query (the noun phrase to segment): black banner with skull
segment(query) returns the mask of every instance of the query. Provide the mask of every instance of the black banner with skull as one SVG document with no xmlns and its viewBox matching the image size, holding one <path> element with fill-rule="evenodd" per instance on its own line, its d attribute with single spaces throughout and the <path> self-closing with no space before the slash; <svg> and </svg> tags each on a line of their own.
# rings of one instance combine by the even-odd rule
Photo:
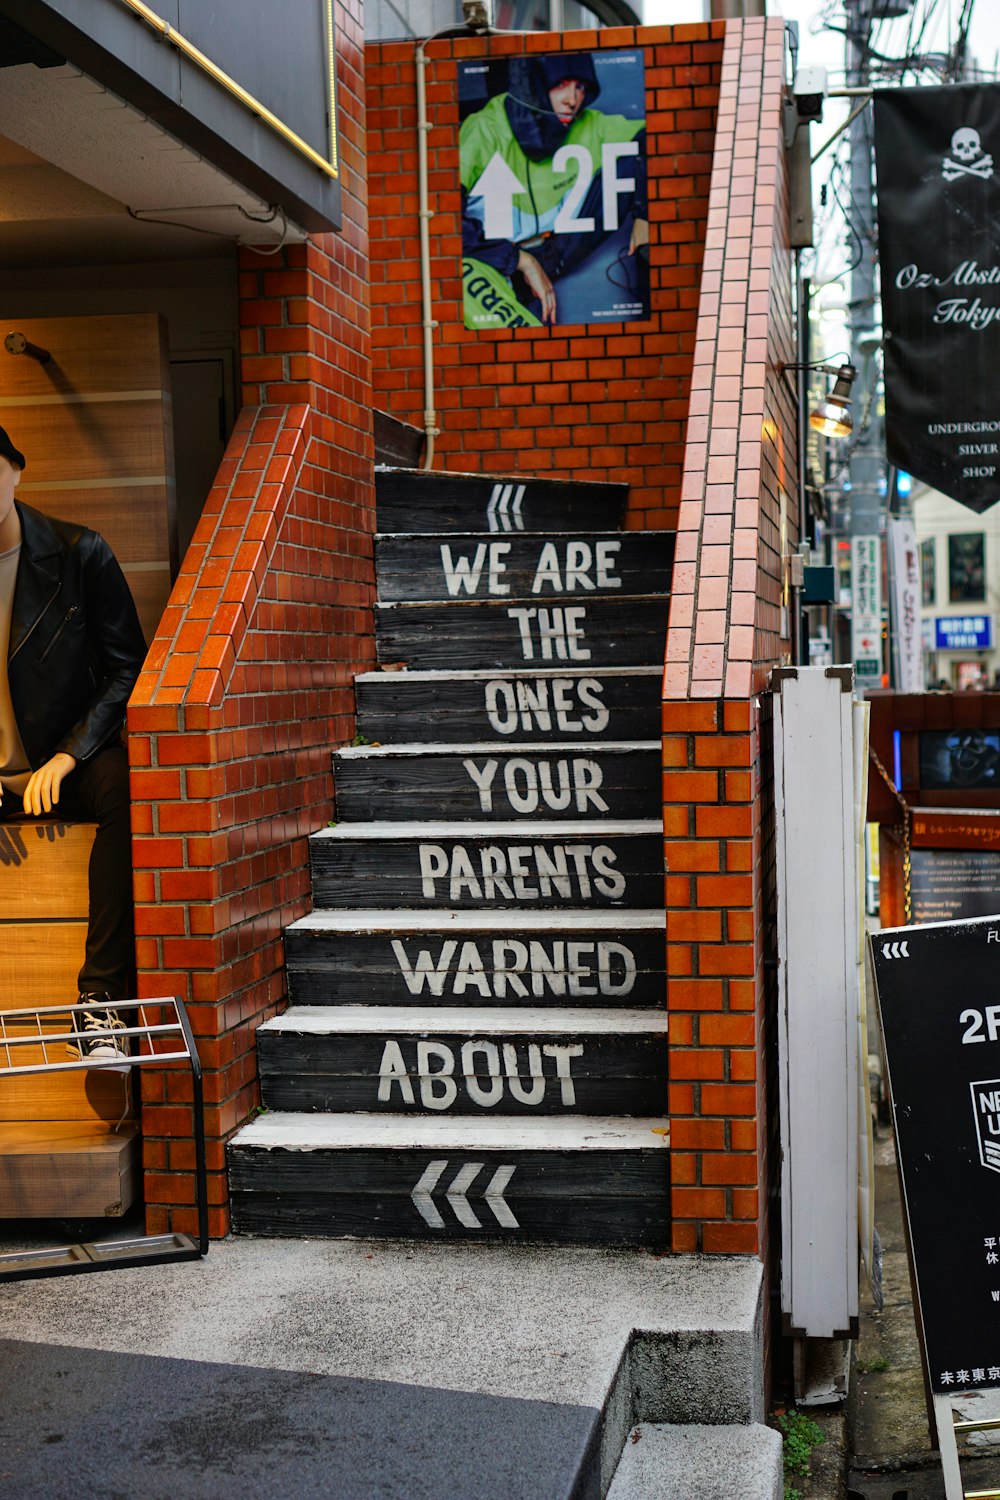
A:
<svg viewBox="0 0 1000 1500">
<path fill-rule="evenodd" d="M 891 463 L 979 513 L 1000 499 L 1000 86 L 937 87 L 876 90 L 874 111 L 884 348 L 887 454 Z"/>
</svg>

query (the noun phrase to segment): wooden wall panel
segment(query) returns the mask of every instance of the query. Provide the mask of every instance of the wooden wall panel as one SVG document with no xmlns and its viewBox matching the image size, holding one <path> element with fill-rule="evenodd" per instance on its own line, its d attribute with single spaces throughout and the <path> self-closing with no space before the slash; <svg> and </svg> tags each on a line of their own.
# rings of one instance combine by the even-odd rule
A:
<svg viewBox="0 0 1000 1500">
<path fill-rule="evenodd" d="M 87 869 L 95 825 L 27 821 L 2 825 L 0 834 L 10 845 L 9 861 L 0 865 L 0 934 L 8 923 L 29 920 L 86 920 L 88 909 Z M 10 997 L 16 984 L 5 961 L 0 970 L 0 998 L 6 1008 L 15 1003 Z"/>
<path fill-rule="evenodd" d="M 147 641 L 152 639 L 170 591 L 176 560 L 175 496 L 172 421 L 165 325 L 157 313 L 100 317 L 18 320 L 16 330 L 52 356 L 46 364 L 0 349 L 0 421 L 27 459 L 18 497 L 46 513 L 86 525 L 104 534 L 122 565 L 134 594 Z"/>
</svg>

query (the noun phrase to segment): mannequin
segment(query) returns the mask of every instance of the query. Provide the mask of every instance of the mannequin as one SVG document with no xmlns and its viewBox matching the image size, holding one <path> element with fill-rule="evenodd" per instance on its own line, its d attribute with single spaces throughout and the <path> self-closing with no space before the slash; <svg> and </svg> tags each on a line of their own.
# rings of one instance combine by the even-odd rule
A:
<svg viewBox="0 0 1000 1500">
<path fill-rule="evenodd" d="M 117 1035 L 125 1026 L 112 1002 L 128 995 L 133 984 L 134 956 L 128 763 L 121 737 L 127 702 L 144 660 L 146 648 L 131 593 L 111 550 L 99 535 L 77 524 L 51 519 L 14 498 L 27 460 L 0 427 L 0 701 L 0 824 L 12 818 L 38 818 L 56 812 L 68 821 L 93 821 L 98 825 L 89 865 L 89 916 L 84 964 L 80 970 L 70 1051 L 81 1060 L 106 1063 L 127 1059 L 127 1048 Z"/>
</svg>

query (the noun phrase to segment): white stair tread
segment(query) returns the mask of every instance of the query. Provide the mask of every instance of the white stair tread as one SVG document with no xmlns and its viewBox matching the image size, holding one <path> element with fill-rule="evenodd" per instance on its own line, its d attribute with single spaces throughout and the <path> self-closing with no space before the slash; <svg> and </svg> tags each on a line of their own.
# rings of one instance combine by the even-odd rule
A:
<svg viewBox="0 0 1000 1500">
<path fill-rule="evenodd" d="M 471 596 L 452 597 L 440 599 L 377 601 L 376 610 L 387 612 L 402 609 L 438 609 L 446 605 L 462 608 L 478 605 L 492 605 L 498 611 L 514 605 L 522 605 L 563 608 L 581 604 L 612 601 L 617 602 L 626 601 L 630 604 L 644 602 L 665 602 L 670 596 L 669 588 L 665 587 L 662 591 L 639 593 L 609 589 L 574 592 L 542 599 L 539 595 L 525 594 L 499 597 L 493 596 L 478 599 Z"/>
<path fill-rule="evenodd" d="M 737 1493 L 741 1500 L 782 1500 L 784 1490 L 781 1435 L 761 1424 L 715 1426 L 651 1424 L 643 1423 L 629 1433 L 606 1500 L 709 1500 L 732 1500 Z"/>
<path fill-rule="evenodd" d="M 542 545 L 548 537 L 575 541 L 592 538 L 600 540 L 606 539 L 621 540 L 623 536 L 661 535 L 672 536 L 673 532 L 664 529 L 656 530 L 652 529 L 647 533 L 624 532 L 620 529 L 597 526 L 582 532 L 555 525 L 542 531 L 519 531 L 499 533 L 479 528 L 462 531 L 439 529 L 422 532 L 404 532 L 380 531 L 375 534 L 375 541 L 395 539 L 408 542 L 417 539 L 427 540 L 441 538 L 453 546 L 465 539 L 491 542 L 525 540 Z"/>
<path fill-rule="evenodd" d="M 310 837 L 315 840 L 388 840 L 454 838 L 464 841 L 478 837 L 509 838 L 519 842 L 535 837 L 567 838 L 577 836 L 591 840 L 619 836 L 661 834 L 663 825 L 660 819 L 604 821 L 549 820 L 536 822 L 522 821 L 450 821 L 348 822 L 319 830 Z"/>
<path fill-rule="evenodd" d="M 610 677 L 663 676 L 663 667 L 655 665 L 641 665 L 626 667 L 571 666 L 559 663 L 541 667 L 525 667 L 462 669 L 381 670 L 356 674 L 355 683 L 387 682 L 394 677 L 403 677 L 409 681 L 464 681 L 471 680 L 492 681 L 500 678 L 521 677 Z"/>
<path fill-rule="evenodd" d="M 365 758 L 476 754 L 530 755 L 534 759 L 549 755 L 571 752 L 579 756 L 613 753 L 651 753 L 659 750 L 660 742 L 656 740 L 621 742 L 603 740 L 582 745 L 580 741 L 509 742 L 503 739 L 470 743 L 400 743 L 342 747 L 335 752 L 338 758 Z"/>
<path fill-rule="evenodd" d="M 302 1112 L 276 1112 L 258 1117 L 238 1131 L 231 1145 L 269 1150 L 308 1151 L 339 1149 L 423 1150 L 516 1152 L 521 1151 L 575 1151 L 669 1149 L 669 1128 L 666 1119 L 640 1119 L 624 1117 L 552 1116 L 536 1119 L 507 1116 L 500 1118 L 421 1116 L 412 1115 L 328 1114 Z"/>
<path fill-rule="evenodd" d="M 485 1008 L 423 1008 L 387 1006 L 342 1005 L 338 1006 L 294 1006 L 263 1024 L 259 1031 L 323 1035 L 377 1035 L 397 1031 L 419 1034 L 497 1035 L 526 1034 L 660 1035 L 667 1030 L 668 1016 L 665 1010 L 641 1009 L 603 1012 L 595 1009 Z"/>
<path fill-rule="evenodd" d="M 445 929 L 457 932 L 468 931 L 527 932 L 579 929 L 610 933 L 644 930 L 665 931 L 665 913 L 664 909 L 516 910 L 508 908 L 478 912 L 469 910 L 355 909 L 348 911 L 318 909 L 286 926 L 285 932 L 373 934 L 435 933 Z"/>
</svg>

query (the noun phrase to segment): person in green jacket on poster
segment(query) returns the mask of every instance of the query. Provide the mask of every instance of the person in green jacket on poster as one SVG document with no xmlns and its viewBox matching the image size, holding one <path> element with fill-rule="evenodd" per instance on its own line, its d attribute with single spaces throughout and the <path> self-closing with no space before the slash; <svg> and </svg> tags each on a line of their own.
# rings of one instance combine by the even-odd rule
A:
<svg viewBox="0 0 1000 1500">
<path fill-rule="evenodd" d="M 648 251 L 648 225 L 644 120 L 592 108 L 601 91 L 591 54 L 581 53 L 511 59 L 506 89 L 464 120 L 460 132 L 460 165 L 463 194 L 463 273 L 466 325 L 472 328 L 552 325 L 560 321 L 558 280 L 587 260 L 624 223 L 629 229 L 627 258 L 643 258 Z M 649 312 L 626 282 L 612 280 L 612 286 L 633 300 L 622 304 L 622 317 L 642 316 Z M 497 221 L 489 198 L 508 207 L 510 235 L 489 234 Z"/>
</svg>

